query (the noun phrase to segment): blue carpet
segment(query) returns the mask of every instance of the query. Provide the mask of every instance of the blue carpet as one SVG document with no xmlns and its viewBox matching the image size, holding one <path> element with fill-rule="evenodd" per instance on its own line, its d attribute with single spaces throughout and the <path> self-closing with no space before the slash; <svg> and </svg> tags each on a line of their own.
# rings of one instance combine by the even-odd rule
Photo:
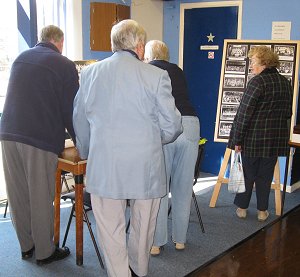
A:
<svg viewBox="0 0 300 277">
<path fill-rule="evenodd" d="M 253 194 L 246 220 L 242 220 L 236 217 L 235 212 L 236 207 L 233 204 L 234 195 L 228 193 L 226 185 L 223 185 L 215 208 L 209 208 L 209 204 L 213 188 L 208 188 L 197 193 L 197 198 L 206 233 L 202 233 L 193 202 L 189 227 L 187 237 L 187 243 L 185 251 L 176 251 L 170 237 L 168 244 L 164 248 L 159 257 L 151 257 L 148 277 L 183 277 L 202 265 L 230 248 L 276 219 L 274 205 L 274 192 L 272 191 L 270 196 L 269 219 L 263 223 L 257 221 L 256 216 L 256 200 L 255 193 Z M 80 276 L 90 277 L 95 276 L 107 276 L 106 272 L 101 268 L 86 226 L 84 224 L 84 257 L 83 266 L 76 266 L 75 233 L 75 221 L 72 223 L 68 240 L 66 245 L 71 249 L 71 255 L 67 259 L 47 265 L 41 267 L 37 266 L 34 259 L 25 261 L 21 259 L 19 245 L 11 222 L 9 212 L 7 218 L 3 218 L 4 204 L 0 204 L 0 256 L 1 262 L 0 276 L 17 277 Z M 286 194 L 285 211 L 286 212 L 300 204 L 300 189 L 294 192 Z M 61 240 L 64 233 L 70 210 L 70 203 L 63 201 L 61 211 Z M 91 211 L 89 217 L 95 231 L 95 223 Z M 169 221 L 171 227 L 171 215 Z M 171 228 L 168 233 L 171 234 Z"/>
</svg>

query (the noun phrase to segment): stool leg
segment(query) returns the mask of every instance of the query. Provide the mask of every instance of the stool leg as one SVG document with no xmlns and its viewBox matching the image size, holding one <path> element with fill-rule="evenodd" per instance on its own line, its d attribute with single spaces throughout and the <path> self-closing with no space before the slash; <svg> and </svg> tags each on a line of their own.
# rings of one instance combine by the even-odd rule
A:
<svg viewBox="0 0 300 277">
<path fill-rule="evenodd" d="M 126 229 L 126 232 L 127 234 L 130 226 L 130 220 L 129 218 Z"/>
<path fill-rule="evenodd" d="M 205 233 L 205 231 L 201 216 L 199 208 L 197 201 L 196 196 L 193 190 L 192 195 L 195 206 L 199 221 L 200 225 L 201 228 L 203 233 Z"/>
<path fill-rule="evenodd" d="M 65 234 L 64 239 L 62 245 L 62 247 L 64 247 L 66 242 L 70 227 L 72 219 L 74 215 L 75 207 L 75 203 L 74 205 L 73 203 L 72 208 L 69 218 Z"/>
<path fill-rule="evenodd" d="M 92 239 L 93 244 L 97 254 L 98 258 L 99 261 L 102 268 L 104 269 L 104 265 L 102 260 L 101 257 L 96 241 L 92 230 L 91 228 L 91 224 L 86 213 L 85 209 L 83 209 L 83 215 L 85 220 L 87 224 L 88 229 Z"/>
<path fill-rule="evenodd" d="M 170 204 L 168 211 L 168 216 L 169 216 L 171 212 L 172 206 Z"/>
<path fill-rule="evenodd" d="M 5 210 L 4 215 L 3 217 L 6 218 L 7 211 L 8 207 L 8 200 L 6 200 Z"/>
</svg>

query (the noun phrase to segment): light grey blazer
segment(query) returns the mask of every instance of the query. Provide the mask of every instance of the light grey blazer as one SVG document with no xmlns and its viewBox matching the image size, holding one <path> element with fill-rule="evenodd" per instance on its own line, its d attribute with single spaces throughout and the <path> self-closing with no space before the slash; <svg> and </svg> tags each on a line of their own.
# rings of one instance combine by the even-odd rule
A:
<svg viewBox="0 0 300 277">
<path fill-rule="evenodd" d="M 166 194 L 166 179 L 164 159 L 162 145 L 175 140 L 182 131 L 181 122 L 181 116 L 175 105 L 174 99 L 171 93 L 171 82 L 167 72 L 151 65 L 144 63 L 127 51 L 118 51 L 108 58 L 89 66 L 81 72 L 80 87 L 74 101 L 73 122 L 76 135 L 76 145 L 82 158 L 88 158 L 86 177 L 86 185 L 87 191 L 105 198 L 120 199 L 146 199 L 162 197 Z"/>
</svg>

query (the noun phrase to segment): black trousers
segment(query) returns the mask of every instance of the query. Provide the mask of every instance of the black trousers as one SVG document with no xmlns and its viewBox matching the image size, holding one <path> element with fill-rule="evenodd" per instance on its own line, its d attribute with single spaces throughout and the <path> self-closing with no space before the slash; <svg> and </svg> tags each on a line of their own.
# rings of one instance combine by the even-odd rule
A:
<svg viewBox="0 0 300 277">
<path fill-rule="evenodd" d="M 255 182 L 256 195 L 257 201 L 257 210 L 264 211 L 268 209 L 269 200 L 269 196 L 274 173 L 274 169 L 277 161 L 277 157 L 265 158 L 253 158 L 247 157 L 242 154 L 242 158 L 244 174 L 246 191 L 243 193 L 236 194 L 234 204 L 243 209 L 247 209 L 252 195 L 253 186 Z"/>
</svg>

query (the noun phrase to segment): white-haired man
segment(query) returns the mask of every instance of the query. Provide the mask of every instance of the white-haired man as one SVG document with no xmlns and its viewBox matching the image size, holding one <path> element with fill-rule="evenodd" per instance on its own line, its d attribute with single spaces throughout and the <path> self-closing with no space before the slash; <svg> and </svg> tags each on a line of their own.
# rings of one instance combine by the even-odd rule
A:
<svg viewBox="0 0 300 277">
<path fill-rule="evenodd" d="M 111 33 L 111 40 L 113 56 L 89 66 L 81 72 L 81 86 L 75 99 L 73 119 L 78 149 L 82 158 L 88 158 L 86 190 L 91 193 L 91 199 L 98 230 L 100 245 L 104 254 L 108 275 L 116 277 L 143 276 L 147 275 L 149 259 L 160 198 L 166 194 L 166 176 L 162 144 L 173 141 L 182 132 L 181 121 L 181 116 L 175 105 L 171 92 L 171 83 L 167 72 L 142 62 L 146 38 L 146 34 L 143 28 L 134 20 L 124 20 L 113 26 Z M 127 199 L 130 199 L 130 232 L 127 248 L 126 239 L 126 225 L 125 212 Z"/>
</svg>

